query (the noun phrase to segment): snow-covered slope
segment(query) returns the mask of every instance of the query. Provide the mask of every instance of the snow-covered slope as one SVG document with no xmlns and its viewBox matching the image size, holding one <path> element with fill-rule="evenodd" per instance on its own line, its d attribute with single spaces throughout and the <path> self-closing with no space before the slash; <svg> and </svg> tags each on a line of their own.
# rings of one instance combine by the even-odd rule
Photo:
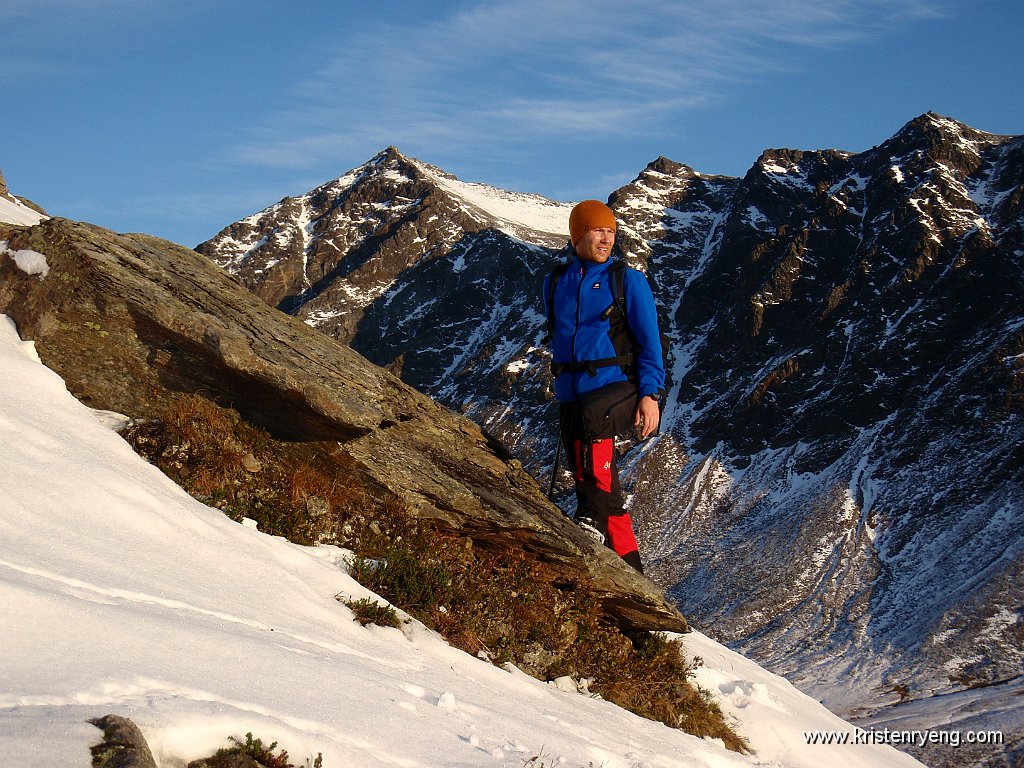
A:
<svg viewBox="0 0 1024 768">
<path fill-rule="evenodd" d="M 910 766 L 918 763 L 886 746 L 809 746 L 802 732 L 854 730 L 787 683 L 696 633 L 685 638 L 689 650 L 707 661 L 700 678 L 737 718 L 758 754 L 748 758 L 594 700 L 460 653 L 414 621 L 399 630 L 359 626 L 336 597 L 373 597 L 345 573 L 345 552 L 333 547 L 302 548 L 234 523 L 218 511 L 195 502 L 103 425 L 118 422 L 114 414 L 90 412 L 67 392 L 62 381 L 38 362 L 31 344 L 20 341 L 10 321 L 0 316 L 0 601 L 4 607 L 0 637 L 0 736 L 4 764 L 23 766 L 86 766 L 101 733 L 86 721 L 112 712 L 136 720 L 164 768 L 210 753 L 248 732 L 279 743 L 299 765 L 322 753 L 324 766 L 521 766 L 535 756 L 545 765 L 629 767 L 640 766 Z"/>
<path fill-rule="evenodd" d="M 33 225 L 46 218 L 46 216 L 20 202 L 19 200 L 0 194 L 0 222 L 22 225 Z"/>
<path fill-rule="evenodd" d="M 565 239 L 568 226 L 568 220 L 573 204 L 555 202 L 538 195 L 506 191 L 485 184 L 465 182 L 431 165 L 413 160 L 414 164 L 426 175 L 455 198 L 460 199 L 477 208 L 498 224 L 501 229 L 512 236 L 525 236 L 530 239 L 530 233 L 549 233 L 559 240 Z"/>
</svg>

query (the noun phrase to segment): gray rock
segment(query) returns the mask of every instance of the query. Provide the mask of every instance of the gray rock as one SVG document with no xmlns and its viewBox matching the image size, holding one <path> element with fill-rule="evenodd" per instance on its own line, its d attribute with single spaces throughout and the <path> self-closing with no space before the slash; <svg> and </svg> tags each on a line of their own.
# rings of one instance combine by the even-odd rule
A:
<svg viewBox="0 0 1024 768">
<path fill-rule="evenodd" d="M 111 714 L 101 718 L 93 719 L 89 722 L 104 731 L 104 738 L 100 744 L 91 747 L 93 768 L 156 768 L 156 764 L 146 741 L 138 727 L 129 719 Z"/>
</svg>

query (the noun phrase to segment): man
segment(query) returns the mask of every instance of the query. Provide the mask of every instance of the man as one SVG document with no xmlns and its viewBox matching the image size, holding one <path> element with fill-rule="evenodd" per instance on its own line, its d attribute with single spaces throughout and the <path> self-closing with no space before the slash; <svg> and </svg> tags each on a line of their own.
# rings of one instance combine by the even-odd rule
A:
<svg viewBox="0 0 1024 768">
<path fill-rule="evenodd" d="M 576 522 L 591 531 L 638 571 L 644 572 L 630 516 L 624 509 L 613 439 L 634 429 L 641 440 L 656 432 L 660 419 L 659 400 L 664 392 L 665 376 L 655 303 L 645 275 L 613 257 L 617 226 L 612 210 L 598 200 L 587 200 L 574 207 L 569 218 L 571 262 L 549 274 L 544 284 L 544 299 L 552 341 L 552 370 L 555 377 L 555 395 L 560 404 L 560 427 L 569 465 L 574 477 L 577 502 Z"/>
</svg>

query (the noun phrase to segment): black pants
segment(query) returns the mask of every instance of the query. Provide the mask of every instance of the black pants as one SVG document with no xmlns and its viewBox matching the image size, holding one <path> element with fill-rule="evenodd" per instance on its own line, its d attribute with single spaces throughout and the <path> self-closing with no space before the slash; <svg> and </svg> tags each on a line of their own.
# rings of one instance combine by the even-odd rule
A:
<svg viewBox="0 0 1024 768">
<path fill-rule="evenodd" d="M 624 501 L 620 485 L 614 438 L 632 431 L 638 396 L 636 388 L 630 381 L 608 385 L 588 394 L 578 401 L 560 404 L 560 427 L 569 465 L 574 477 L 577 502 L 577 519 L 588 518 L 605 538 L 606 544 L 641 573 L 643 569 L 630 516 L 623 507 Z"/>
</svg>

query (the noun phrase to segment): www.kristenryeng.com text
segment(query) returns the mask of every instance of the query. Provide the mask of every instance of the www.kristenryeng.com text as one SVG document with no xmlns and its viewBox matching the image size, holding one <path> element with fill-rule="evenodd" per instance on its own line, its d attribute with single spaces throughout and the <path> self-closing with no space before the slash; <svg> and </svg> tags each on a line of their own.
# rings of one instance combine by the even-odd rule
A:
<svg viewBox="0 0 1024 768">
<path fill-rule="evenodd" d="M 911 746 L 924 747 L 930 745 L 947 745 L 955 748 L 965 744 L 976 745 L 1002 745 L 1005 737 L 1001 731 L 918 730 L 904 730 L 884 728 L 878 729 L 871 728 L 867 729 L 856 728 L 850 731 L 810 731 L 802 733 L 807 744 L 835 745 L 872 745 Z"/>
</svg>

